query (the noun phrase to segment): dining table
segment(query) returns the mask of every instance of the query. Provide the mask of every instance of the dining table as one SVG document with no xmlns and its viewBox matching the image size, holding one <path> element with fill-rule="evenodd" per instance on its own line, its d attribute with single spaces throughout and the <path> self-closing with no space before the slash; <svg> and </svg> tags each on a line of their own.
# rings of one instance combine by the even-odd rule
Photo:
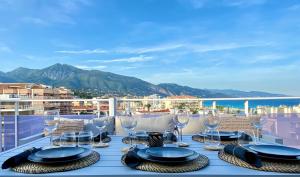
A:
<svg viewBox="0 0 300 177">
<path fill-rule="evenodd" d="M 37 174 L 32 176 L 72 176 L 76 177 L 81 176 L 161 176 L 207 176 L 211 177 L 226 176 L 276 176 L 299 175 L 299 174 L 278 173 L 274 172 L 269 172 L 254 170 L 233 165 L 218 158 L 218 151 L 210 151 L 203 148 L 204 144 L 199 142 L 193 141 L 191 136 L 187 135 L 183 136 L 183 141 L 189 144 L 188 148 L 206 156 L 209 158 L 209 165 L 206 167 L 197 171 L 182 173 L 157 173 L 153 172 L 143 171 L 132 169 L 122 164 L 121 159 L 123 153 L 121 149 L 129 145 L 122 143 L 123 136 L 115 136 L 111 136 L 112 140 L 109 144 L 109 147 L 103 148 L 94 148 L 95 151 L 99 152 L 100 156 L 100 160 L 94 164 L 90 166 L 83 168 L 77 170 L 53 173 Z M 8 158 L 22 152 L 27 149 L 34 147 L 45 147 L 49 145 L 49 137 L 44 137 L 34 141 L 0 153 L 0 160 L 1 164 Z M 30 174 L 19 173 L 15 172 L 10 169 L 0 169 L 0 176 L 25 176 Z"/>
</svg>

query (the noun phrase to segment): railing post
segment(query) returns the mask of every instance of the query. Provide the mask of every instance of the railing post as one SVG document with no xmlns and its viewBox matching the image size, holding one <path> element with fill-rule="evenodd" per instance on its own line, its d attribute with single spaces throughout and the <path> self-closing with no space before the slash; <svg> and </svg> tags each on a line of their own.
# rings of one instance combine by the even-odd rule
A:
<svg viewBox="0 0 300 177">
<path fill-rule="evenodd" d="M 99 119 L 100 115 L 100 101 L 97 101 L 97 116 Z"/>
<path fill-rule="evenodd" d="M 116 116 L 117 108 L 117 102 L 116 98 L 109 98 L 109 116 Z"/>
<path fill-rule="evenodd" d="M 18 145 L 18 123 L 19 109 L 19 103 L 17 100 L 15 103 L 15 112 L 14 121 L 15 125 L 14 123 L 15 138 L 15 147 L 19 146 Z"/>
<path fill-rule="evenodd" d="M 249 115 L 249 102 L 250 101 L 246 100 L 244 102 L 244 111 L 247 118 Z"/>
<path fill-rule="evenodd" d="M 3 127 L 2 122 L 3 121 L 2 116 L 1 101 L 0 104 L 0 124 L 1 122 L 0 127 L 0 152 L 2 152 L 2 147 L 3 149 L 2 144 L 2 139 L 3 135 L 2 132 L 3 134 L 2 127 Z"/>
<path fill-rule="evenodd" d="M 217 105 L 216 107 L 216 101 L 213 101 L 212 104 L 212 108 L 215 109 L 216 109 Z"/>
<path fill-rule="evenodd" d="M 199 108 L 202 109 L 203 107 L 203 102 L 205 101 L 201 100 L 199 102 Z"/>
</svg>

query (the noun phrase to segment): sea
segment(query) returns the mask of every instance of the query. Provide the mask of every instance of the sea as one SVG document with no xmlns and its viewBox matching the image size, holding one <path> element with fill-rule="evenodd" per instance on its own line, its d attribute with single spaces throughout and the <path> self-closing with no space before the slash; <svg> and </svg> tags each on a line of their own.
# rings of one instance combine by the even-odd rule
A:
<svg viewBox="0 0 300 177">
<path fill-rule="evenodd" d="M 300 99 L 282 99 L 278 100 L 250 100 L 249 103 L 249 107 L 251 108 L 255 108 L 258 106 L 263 106 L 278 107 L 283 105 L 288 106 L 295 106 L 300 105 Z M 219 106 L 223 106 L 226 107 L 243 109 L 244 107 L 244 101 L 240 100 L 236 100 L 238 101 L 218 101 L 215 103 Z M 204 101 L 204 106 L 210 106 L 212 105 L 212 101 Z"/>
</svg>

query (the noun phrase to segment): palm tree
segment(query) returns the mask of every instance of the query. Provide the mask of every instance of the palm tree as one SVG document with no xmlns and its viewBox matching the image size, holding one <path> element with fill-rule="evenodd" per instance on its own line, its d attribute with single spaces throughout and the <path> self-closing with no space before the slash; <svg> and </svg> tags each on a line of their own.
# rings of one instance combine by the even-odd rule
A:
<svg viewBox="0 0 300 177">
<path fill-rule="evenodd" d="M 150 112 L 151 103 L 150 105 L 149 103 L 144 106 L 147 108 L 148 112 Z"/>
</svg>

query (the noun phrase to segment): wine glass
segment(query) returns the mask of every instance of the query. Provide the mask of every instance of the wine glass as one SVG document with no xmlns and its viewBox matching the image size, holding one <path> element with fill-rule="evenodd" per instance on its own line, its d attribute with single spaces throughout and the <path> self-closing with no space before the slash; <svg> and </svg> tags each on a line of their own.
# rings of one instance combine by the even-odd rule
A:
<svg viewBox="0 0 300 177">
<path fill-rule="evenodd" d="M 76 147 L 77 145 L 76 137 L 76 133 L 75 132 L 67 131 L 65 132 L 63 132 L 60 138 L 60 146 L 65 147 Z"/>
<path fill-rule="evenodd" d="M 218 111 L 215 109 L 207 109 L 209 110 L 205 111 L 204 118 L 204 124 L 206 128 L 205 131 L 205 136 L 204 140 L 205 144 L 204 148 L 210 150 L 217 150 L 221 148 L 220 143 L 220 133 L 217 129 L 217 128 L 219 125 L 220 119 Z"/>
<path fill-rule="evenodd" d="M 93 148 L 92 147 L 93 139 L 93 135 L 91 131 L 80 131 L 78 135 L 78 145 L 79 147 L 83 147 L 89 149 Z"/>
<path fill-rule="evenodd" d="M 188 124 L 189 120 L 189 116 L 190 116 L 188 111 L 180 111 L 182 112 L 177 112 L 175 116 L 173 117 L 173 121 L 178 128 L 179 128 L 180 132 L 180 141 L 178 142 L 178 146 L 184 147 L 188 146 L 188 143 L 184 143 L 182 137 L 182 129 Z"/>
<path fill-rule="evenodd" d="M 53 146 L 53 134 L 55 130 L 56 130 L 58 126 L 59 120 L 55 120 L 55 117 L 50 115 L 46 115 L 44 120 L 45 130 L 48 134 L 49 137 L 50 135 L 50 147 Z"/>
<path fill-rule="evenodd" d="M 99 133 L 100 139 L 99 143 L 95 144 L 96 147 L 108 147 L 109 145 L 108 143 L 104 143 L 102 140 L 102 132 L 107 125 L 108 125 L 109 121 L 109 117 L 105 116 L 106 117 L 101 117 L 95 118 L 92 120 L 94 125 L 99 129 Z"/>
<path fill-rule="evenodd" d="M 252 128 L 253 126 L 255 130 L 254 135 L 254 141 L 255 139 L 254 143 L 257 144 L 261 143 L 261 133 L 264 125 L 267 121 L 267 115 L 263 115 L 259 116 L 250 116 Z"/>
<path fill-rule="evenodd" d="M 247 128 L 249 123 L 248 118 L 241 118 L 241 123 L 238 129 L 238 135 L 237 144 L 240 146 L 244 146 L 250 144 L 252 144 L 253 140 L 254 140 L 253 135 L 255 135 L 254 132 L 248 130 L 247 132 Z"/>
<path fill-rule="evenodd" d="M 122 116 L 118 117 L 120 118 L 122 128 L 125 129 L 126 133 L 127 131 L 130 139 L 130 148 L 133 147 L 132 140 L 134 137 L 133 138 L 134 132 L 134 130 L 137 125 L 137 118 L 133 116 L 129 115 L 125 115 L 127 116 Z"/>
</svg>

